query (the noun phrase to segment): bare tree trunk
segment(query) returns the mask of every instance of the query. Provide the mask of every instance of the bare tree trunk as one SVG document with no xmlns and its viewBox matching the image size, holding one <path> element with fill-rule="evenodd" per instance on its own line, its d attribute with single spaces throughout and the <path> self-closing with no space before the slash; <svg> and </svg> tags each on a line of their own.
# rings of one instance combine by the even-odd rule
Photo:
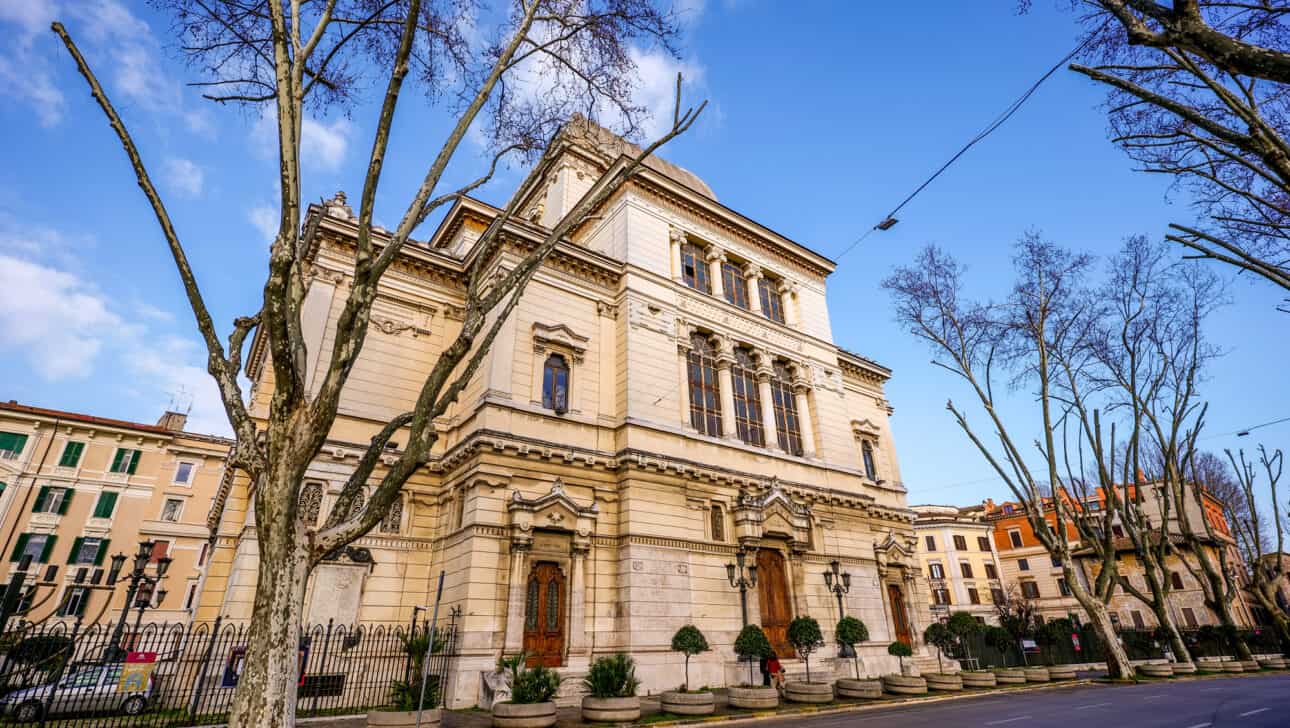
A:
<svg viewBox="0 0 1290 728">
<path fill-rule="evenodd" d="M 1085 610 L 1094 629 L 1103 642 L 1108 674 L 1112 680 L 1128 680 L 1134 677 L 1134 669 L 1119 638 L 1106 605 L 1083 590 L 1073 588 L 1072 592 Z"/>
</svg>

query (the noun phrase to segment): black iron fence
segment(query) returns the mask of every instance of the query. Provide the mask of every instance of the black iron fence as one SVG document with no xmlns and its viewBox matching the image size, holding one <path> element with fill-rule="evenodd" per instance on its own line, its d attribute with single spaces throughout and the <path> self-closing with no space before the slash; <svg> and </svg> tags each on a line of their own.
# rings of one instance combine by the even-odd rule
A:
<svg viewBox="0 0 1290 728">
<path fill-rule="evenodd" d="M 4 703 L 0 725 L 23 723 L 89 728 L 190 726 L 224 722 L 230 708 L 248 645 L 248 625 L 218 620 L 213 623 L 145 625 L 139 632 L 116 633 L 114 623 L 86 625 L 75 623 L 20 624 L 0 636 L 0 702 Z M 415 684 L 422 680 L 411 651 L 426 644 L 429 625 L 340 625 L 328 622 L 301 630 L 297 711 L 299 717 L 357 712 L 394 703 L 396 682 Z M 457 649 L 457 614 L 454 610 L 435 631 L 435 650 L 425 671 L 433 689 L 425 694 L 445 697 Z"/>
<path fill-rule="evenodd" d="M 1043 639 L 1010 640 L 1005 644 L 989 643 L 983 631 L 969 636 L 953 650 L 955 658 L 973 658 L 981 668 L 1030 665 L 1064 665 L 1105 661 L 1105 645 L 1090 625 L 1083 625 L 1070 635 Z M 1236 655 L 1231 636 L 1214 627 L 1182 630 L 1181 635 L 1193 658 Z M 1163 659 L 1170 644 L 1157 630 L 1120 630 L 1119 637 L 1130 660 Z M 1272 627 L 1238 631 L 1238 635 L 1254 654 L 1280 654 L 1282 649 Z"/>
</svg>

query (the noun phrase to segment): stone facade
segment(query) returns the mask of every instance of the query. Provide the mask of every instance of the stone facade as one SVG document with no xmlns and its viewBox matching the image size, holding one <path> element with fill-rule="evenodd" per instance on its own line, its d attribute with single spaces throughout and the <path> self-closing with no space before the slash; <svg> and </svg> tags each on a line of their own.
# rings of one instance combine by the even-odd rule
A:
<svg viewBox="0 0 1290 728">
<path fill-rule="evenodd" d="M 461 653 L 449 692 L 450 708 L 476 704 L 481 671 L 522 650 L 576 678 L 595 656 L 624 650 L 634 656 L 646 692 L 676 688 L 682 656 L 669 651 L 670 636 L 687 622 L 699 626 L 715 649 L 690 661 L 691 683 L 721 686 L 747 679 L 731 649 L 741 625 L 740 596 L 726 575 L 738 552 L 761 567 L 758 585 L 747 592 L 749 620 L 780 631 L 794 615 L 816 616 L 829 640 L 839 614 L 821 573 L 834 558 L 852 575 L 845 611 L 866 621 L 872 638 L 859 652 L 872 673 L 896 671 L 885 645 L 899 636 L 915 643 L 929 617 L 915 553 L 913 514 L 906 506 L 884 390 L 890 371 L 833 343 L 824 293 L 833 262 L 718 203 L 698 178 L 658 159 L 652 162 L 550 256 L 530 284 L 478 372 L 438 425 L 441 434 L 430 463 L 407 483 L 396 514 L 342 555 L 317 567 L 305 618 L 406 624 L 416 606 L 433 602 L 439 573 L 444 575 L 443 608 L 461 608 Z M 323 518 L 367 440 L 383 421 L 407 408 L 442 347 L 456 334 L 464 304 L 462 271 L 496 208 L 463 197 L 426 244 L 410 245 L 384 280 L 368 341 L 349 381 L 331 439 L 308 473 L 304 512 Z M 506 228 L 507 246 L 493 266 L 508 270 L 605 170 L 622 141 L 566 131 L 554 143 L 552 172 L 520 206 L 524 216 Z M 313 274 L 304 306 L 304 327 L 315 384 L 347 288 L 355 227 L 353 212 L 339 198 L 310 208 L 306 225 Z M 248 618 L 257 573 L 254 518 L 245 483 L 235 479 L 229 490 L 200 616 Z M 249 357 L 253 410 L 264 413 L 274 383 L 258 342 Z"/>
<path fill-rule="evenodd" d="M 999 624 L 995 605 L 1005 595 L 1002 577 L 1003 567 L 994 543 L 994 525 L 984 519 L 984 509 L 980 506 L 962 508 L 953 506 L 929 505 L 911 506 L 918 516 L 914 524 L 921 567 L 927 579 L 929 604 L 933 618 L 946 619 L 953 612 L 966 611 L 987 624 Z"/>
</svg>

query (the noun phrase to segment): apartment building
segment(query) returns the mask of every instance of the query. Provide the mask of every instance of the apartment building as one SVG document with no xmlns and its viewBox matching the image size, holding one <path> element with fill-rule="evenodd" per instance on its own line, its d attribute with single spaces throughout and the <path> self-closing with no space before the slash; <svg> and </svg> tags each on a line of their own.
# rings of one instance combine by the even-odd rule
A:
<svg viewBox="0 0 1290 728">
<path fill-rule="evenodd" d="M 1005 594 L 1001 577 L 1002 567 L 993 537 L 994 525 L 986 519 L 984 506 L 959 507 L 940 505 L 916 505 L 910 507 L 917 515 L 914 523 L 920 564 L 927 579 L 930 610 L 934 618 L 946 619 L 952 611 L 967 611 L 985 623 L 998 624 L 996 605 L 1003 601 Z"/>
</svg>

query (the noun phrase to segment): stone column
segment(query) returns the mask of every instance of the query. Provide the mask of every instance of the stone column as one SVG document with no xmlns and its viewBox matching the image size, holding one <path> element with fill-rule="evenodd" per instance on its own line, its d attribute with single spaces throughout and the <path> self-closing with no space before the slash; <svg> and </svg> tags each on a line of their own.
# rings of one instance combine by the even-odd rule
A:
<svg viewBox="0 0 1290 728">
<path fill-rule="evenodd" d="M 581 656 L 586 650 L 587 641 L 586 623 L 585 566 L 587 554 L 591 544 L 574 541 L 571 551 L 571 578 L 569 610 L 569 656 Z"/>
<path fill-rule="evenodd" d="M 760 267 L 750 263 L 745 269 L 745 273 L 749 294 L 750 312 L 760 315 L 763 313 L 760 298 L 760 282 L 764 275 Z"/>
<path fill-rule="evenodd" d="M 798 414 L 799 428 L 801 433 L 803 448 L 804 457 L 815 457 L 816 453 L 815 438 L 809 396 L 810 387 L 804 378 L 799 376 L 794 382 L 793 386 Z"/>
<path fill-rule="evenodd" d="M 686 243 L 686 237 L 683 231 L 676 228 L 671 228 L 669 232 L 669 237 L 671 269 L 671 277 L 674 281 L 678 281 L 682 280 L 683 274 L 681 252 L 681 247 Z"/>
<path fill-rule="evenodd" d="M 766 439 L 766 448 L 774 450 L 780 450 L 777 434 L 772 391 L 770 382 L 773 371 L 769 366 L 764 364 L 769 359 L 763 353 L 762 358 L 763 366 L 759 367 L 756 374 L 761 405 L 762 421 Z"/>
<path fill-rule="evenodd" d="M 793 326 L 800 324 L 800 319 L 796 296 L 796 286 L 785 282 L 781 282 L 779 289 L 786 325 Z"/>
<path fill-rule="evenodd" d="M 733 391 L 733 381 L 731 369 L 733 362 L 733 356 L 727 341 L 722 340 L 719 354 L 717 359 L 718 377 L 722 410 L 723 437 L 730 439 L 737 439 L 737 429 L 735 417 Z"/>
<path fill-rule="evenodd" d="M 725 253 L 715 248 L 710 248 L 706 257 L 709 267 L 709 273 L 712 284 L 712 292 L 714 296 L 725 299 L 724 286 L 724 282 L 721 265 L 726 261 Z"/>
<path fill-rule="evenodd" d="M 504 654 L 511 655 L 517 654 L 523 650 L 523 630 L 525 614 L 525 593 L 529 556 L 532 543 L 531 537 L 513 536 L 510 547 L 511 551 L 510 567 L 504 647 Z"/>
</svg>

